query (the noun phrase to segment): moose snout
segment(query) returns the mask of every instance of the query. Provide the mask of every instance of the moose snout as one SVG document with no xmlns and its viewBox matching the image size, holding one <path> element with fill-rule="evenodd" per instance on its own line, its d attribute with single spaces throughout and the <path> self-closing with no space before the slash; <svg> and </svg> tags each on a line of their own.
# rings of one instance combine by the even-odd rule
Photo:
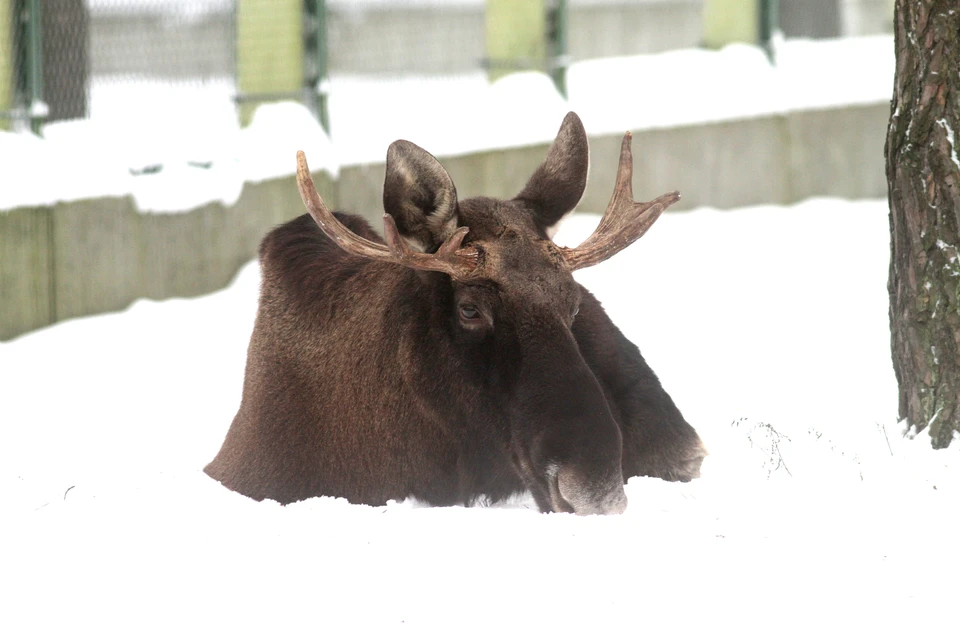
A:
<svg viewBox="0 0 960 640">
<path fill-rule="evenodd" d="M 622 514 L 626 509 L 628 504 L 628 500 L 623 488 L 622 484 L 618 489 L 618 490 L 609 496 L 610 499 L 604 504 L 605 510 L 603 513 L 608 514 Z"/>
<path fill-rule="evenodd" d="M 557 475 L 557 487 L 562 499 L 571 506 L 577 515 L 611 515 L 622 514 L 626 509 L 628 502 L 624 489 L 622 474 L 614 474 L 606 482 L 598 483 L 592 483 L 584 481 L 583 476 L 574 469 L 566 468 L 561 468 Z"/>
</svg>

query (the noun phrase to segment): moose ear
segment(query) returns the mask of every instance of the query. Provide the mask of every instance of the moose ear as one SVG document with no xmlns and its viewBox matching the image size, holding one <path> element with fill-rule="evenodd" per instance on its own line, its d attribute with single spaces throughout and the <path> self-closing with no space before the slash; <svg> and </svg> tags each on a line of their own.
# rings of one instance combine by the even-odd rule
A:
<svg viewBox="0 0 960 640">
<path fill-rule="evenodd" d="M 515 199 L 523 201 L 534 210 L 534 221 L 544 230 L 554 225 L 579 202 L 585 189 L 589 167 L 589 154 L 587 137 L 581 121 L 574 112 L 569 112 L 564 119 L 556 138 L 549 150 L 547 156 Z"/>
<path fill-rule="evenodd" d="M 406 140 L 398 140 L 391 144 L 387 153 L 383 200 L 384 210 L 393 217 L 400 235 L 417 251 L 430 251 L 440 245 L 456 231 L 458 210 L 456 189 L 451 178 L 435 157 L 418 146 Z"/>
</svg>

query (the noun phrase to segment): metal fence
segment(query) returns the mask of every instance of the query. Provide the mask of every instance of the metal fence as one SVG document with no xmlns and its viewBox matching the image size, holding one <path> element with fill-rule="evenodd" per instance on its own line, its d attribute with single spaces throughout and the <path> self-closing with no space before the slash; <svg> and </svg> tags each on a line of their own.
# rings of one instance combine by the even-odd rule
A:
<svg viewBox="0 0 960 640">
<path fill-rule="evenodd" d="M 229 0 L 0 0 L 0 128 L 39 130 L 41 123 L 89 117 L 102 111 L 108 114 L 115 108 L 105 103 L 124 100 L 124 95 L 133 86 L 161 91 L 218 86 L 225 96 L 232 92 L 235 65 L 234 2 Z M 122 106 L 137 109 L 136 103 Z"/>
<path fill-rule="evenodd" d="M 788 37 L 830 37 L 889 31 L 893 0 L 0 0 L 0 129 L 39 129 L 43 123 L 151 108 L 151 96 L 177 95 L 187 100 L 201 92 L 237 110 L 244 121 L 259 102 L 292 98 L 306 103 L 326 126 L 326 78 L 332 75 L 464 74 L 484 69 L 493 75 L 520 68 L 537 68 L 552 73 L 562 92 L 564 67 L 572 61 L 595 57 L 653 52 L 700 45 L 704 40 L 704 18 L 710 11 L 729 14 L 729 6 L 749 6 L 744 19 L 761 40 L 779 29 Z"/>
</svg>

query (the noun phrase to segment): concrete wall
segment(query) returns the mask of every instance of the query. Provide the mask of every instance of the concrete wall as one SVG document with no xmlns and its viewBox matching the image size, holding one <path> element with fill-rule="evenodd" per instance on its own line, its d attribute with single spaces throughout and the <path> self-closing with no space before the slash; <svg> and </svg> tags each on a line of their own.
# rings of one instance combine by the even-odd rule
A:
<svg viewBox="0 0 960 640">
<path fill-rule="evenodd" d="M 141 215 L 130 198 L 104 198 L 0 212 L 0 341 L 70 317 L 122 309 L 135 299 L 198 295 L 224 287 L 243 264 L 255 256 L 260 237 L 270 228 L 304 211 L 293 176 L 245 186 L 237 203 L 229 208 L 215 202 L 182 214 Z M 671 211 L 707 206 L 726 208 L 769 203 L 787 204 L 814 196 L 877 198 L 886 197 L 883 146 L 890 105 L 883 103 L 773 115 L 758 118 L 634 132 L 634 193 L 638 199 L 649 199 L 678 188 L 684 197 Z M 546 155 L 547 143 L 440 158 L 456 183 L 461 198 L 482 195 L 505 198 L 514 196 Z M 343 167 L 336 183 L 324 174 L 316 174 L 317 188 L 331 207 L 365 214 L 379 230 L 384 166 L 376 164 Z M 603 212 L 611 195 L 621 139 L 619 134 L 591 138 L 591 174 L 580 211 Z"/>
<path fill-rule="evenodd" d="M 816 195 L 852 198 L 877 198 L 886 196 L 883 149 L 890 105 L 883 103 L 773 115 L 764 117 L 633 132 L 634 170 L 634 193 L 638 199 L 650 199 L 668 191 L 681 190 L 683 198 L 670 211 L 678 211 L 704 206 L 728 208 L 767 203 L 790 204 Z M 545 156 L 549 145 L 543 144 L 439 158 L 454 180 L 461 198 L 479 195 L 507 198 L 517 194 Z M 381 191 L 385 165 L 379 163 L 341 168 L 337 193 L 338 203 L 343 210 L 368 213 L 377 229 L 382 210 Z M 578 210 L 602 213 L 613 190 L 622 134 L 590 137 L 591 163 L 587 190 Z"/>
<path fill-rule="evenodd" d="M 253 257 L 265 231 L 303 210 L 293 177 L 246 185 L 237 203 L 230 208 L 214 202 L 188 212 L 168 215 L 141 215 L 130 198 L 101 198 L 0 212 L 0 341 L 30 330 L 73 317 L 123 309 L 139 297 L 158 299 L 204 294 L 226 286 L 240 267 Z M 316 174 L 318 188 L 328 192 L 334 189 L 328 175 Z"/>
<path fill-rule="evenodd" d="M 634 193 L 638 199 L 649 199 L 675 189 L 681 190 L 683 198 L 671 211 L 706 206 L 725 208 L 768 203 L 790 204 L 816 195 L 850 198 L 885 198 L 886 188 L 883 148 L 890 105 L 883 103 L 774 115 L 760 118 L 646 131 L 634 132 Z M 612 190 L 620 141 L 619 135 L 591 140 L 592 161 L 589 186 L 580 210 L 602 211 Z"/>
<path fill-rule="evenodd" d="M 0 212 L 0 340 L 11 338 L 25 331 L 55 322 L 53 282 L 52 215 L 47 208 L 21 208 L 6 212 Z"/>
</svg>

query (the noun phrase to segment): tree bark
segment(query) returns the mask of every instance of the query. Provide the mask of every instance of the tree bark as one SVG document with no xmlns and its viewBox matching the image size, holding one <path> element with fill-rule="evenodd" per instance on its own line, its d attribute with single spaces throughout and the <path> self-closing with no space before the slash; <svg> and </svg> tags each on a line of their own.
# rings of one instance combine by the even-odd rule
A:
<svg viewBox="0 0 960 640">
<path fill-rule="evenodd" d="M 899 414 L 918 431 L 929 429 L 934 448 L 946 447 L 957 434 L 960 422 L 960 259 L 958 235 L 960 211 L 960 5 L 957 0 L 896 0 L 895 17 L 896 78 L 885 150 L 890 210 L 891 260 L 888 284 L 893 362 L 899 386 Z"/>
</svg>

